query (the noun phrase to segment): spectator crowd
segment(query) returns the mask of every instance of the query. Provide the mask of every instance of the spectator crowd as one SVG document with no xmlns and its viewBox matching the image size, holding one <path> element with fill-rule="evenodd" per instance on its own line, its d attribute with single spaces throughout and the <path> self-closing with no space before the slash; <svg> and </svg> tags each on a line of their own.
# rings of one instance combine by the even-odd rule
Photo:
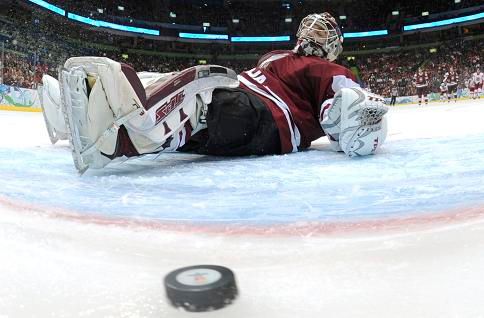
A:
<svg viewBox="0 0 484 318">
<path fill-rule="evenodd" d="M 200 63 L 220 64 L 232 68 L 238 72 L 251 68 L 256 64 L 258 56 L 269 50 L 289 47 L 273 46 L 269 45 L 257 47 L 259 54 L 243 58 L 230 58 L 231 54 L 243 55 L 246 47 L 242 46 L 235 47 L 224 44 L 198 44 L 152 40 L 127 36 L 89 29 L 39 9 L 34 8 L 16 0 L 10 0 L 9 4 L 1 8 L 0 19 L 0 39 L 6 44 L 3 65 L 3 80 L 4 84 L 30 88 L 34 88 L 40 83 L 42 75 L 46 73 L 55 76 L 58 68 L 68 57 L 93 55 L 107 57 L 130 64 L 138 71 L 167 72 L 178 70 Z M 431 90 L 437 92 L 444 75 L 452 65 L 459 73 L 462 87 L 466 78 L 474 71 L 477 64 L 482 64 L 484 60 L 484 45 L 482 40 L 467 40 L 460 38 L 437 42 L 435 52 L 430 53 L 429 48 L 403 49 L 385 53 L 359 54 L 351 59 L 344 55 L 337 61 L 355 71 L 362 85 L 381 95 L 390 96 L 392 87 L 398 86 L 400 96 L 416 94 L 412 78 L 419 67 L 429 73 Z M 257 10 L 257 1 L 251 2 L 254 9 L 240 1 L 221 1 L 222 7 L 230 2 L 229 8 L 235 12 L 244 12 L 255 19 L 262 14 L 266 14 L 265 20 L 260 17 L 262 24 L 281 13 L 276 10 L 267 16 L 267 11 Z M 71 10 L 88 11 L 102 4 L 100 0 L 90 2 L 60 1 Z M 132 1 L 124 6 L 127 15 L 134 14 Z M 313 2 L 308 1 L 304 8 L 310 11 L 315 11 Z M 149 19 L 141 16 L 141 12 L 137 12 L 137 18 Z M 117 5 L 123 4 L 123 1 L 115 1 Z M 102 2 L 114 5 L 114 1 Z M 287 2 L 293 4 L 298 8 L 297 2 Z M 175 5 L 175 1 L 168 1 L 171 5 Z M 275 23 L 271 27 L 279 28 Z"/>
</svg>

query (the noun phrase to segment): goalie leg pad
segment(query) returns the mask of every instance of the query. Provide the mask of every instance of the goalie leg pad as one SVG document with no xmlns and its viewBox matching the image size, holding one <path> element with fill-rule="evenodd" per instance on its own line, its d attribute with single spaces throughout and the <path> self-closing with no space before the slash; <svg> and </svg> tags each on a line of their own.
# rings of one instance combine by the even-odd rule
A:
<svg viewBox="0 0 484 318">
<path fill-rule="evenodd" d="M 376 149 L 385 141 L 387 132 L 387 125 L 385 115 L 389 108 L 383 104 L 383 98 L 377 95 L 367 92 L 360 88 L 342 88 L 335 96 L 332 105 L 325 113 L 321 124 L 323 129 L 333 142 L 338 141 L 340 149 L 351 157 L 368 155 L 375 153 Z"/>
<path fill-rule="evenodd" d="M 61 103 L 59 82 L 54 78 L 48 75 L 44 75 L 42 78 L 42 84 L 38 89 L 39 96 L 40 98 L 42 111 L 48 134 L 53 145 L 59 140 L 67 140 L 67 130 L 64 119 L 64 116 L 62 112 Z"/>
<path fill-rule="evenodd" d="M 140 153 L 151 153 L 169 149 L 163 145 L 167 140 L 188 125 L 191 127 L 191 136 L 206 127 L 206 115 L 208 107 L 212 100 L 212 93 L 217 88 L 237 87 L 239 83 L 234 71 L 225 67 L 210 65 L 201 65 L 186 69 L 153 88 L 151 94 L 147 94 L 147 109 L 145 118 L 134 118 L 127 123 L 126 127 L 130 133 L 130 138 Z"/>
<path fill-rule="evenodd" d="M 74 163 L 78 171 L 82 173 L 90 167 L 99 168 L 105 166 L 109 161 L 107 157 L 103 157 L 96 144 L 104 144 L 104 142 L 99 142 L 99 138 L 103 135 L 96 135 L 97 127 L 91 120 L 89 112 L 91 108 L 90 106 L 87 89 L 87 73 L 80 67 L 76 67 L 69 70 L 62 70 L 60 75 L 62 108 L 65 118 L 65 122 L 67 127 L 69 140 L 72 148 L 72 152 Z M 101 107 L 103 105 L 95 105 Z M 108 134 L 110 136 L 115 134 Z"/>
<path fill-rule="evenodd" d="M 238 82 L 235 72 L 227 68 L 211 65 L 194 67 L 151 84 L 158 87 L 144 87 L 136 73 L 117 62 L 104 58 L 88 57 L 70 58 L 65 64 L 64 69 L 61 73 L 61 98 L 76 167 L 81 173 L 90 168 L 102 168 L 113 159 L 125 154 L 116 149 L 119 129 L 122 125 L 126 128 L 127 136 L 138 154 L 152 153 L 164 150 L 167 140 L 186 126 L 189 120 L 195 126 L 200 120 L 203 107 L 211 102 L 211 96 L 213 89 L 221 87 L 237 87 Z"/>
<path fill-rule="evenodd" d="M 86 57 L 68 59 L 59 75 L 62 106 L 75 165 L 78 171 L 82 173 L 89 168 L 101 168 L 111 161 L 110 157 L 113 153 L 117 143 L 118 129 L 130 118 L 143 112 L 140 99 L 131 86 L 121 70 L 121 64 L 106 58 Z"/>
</svg>

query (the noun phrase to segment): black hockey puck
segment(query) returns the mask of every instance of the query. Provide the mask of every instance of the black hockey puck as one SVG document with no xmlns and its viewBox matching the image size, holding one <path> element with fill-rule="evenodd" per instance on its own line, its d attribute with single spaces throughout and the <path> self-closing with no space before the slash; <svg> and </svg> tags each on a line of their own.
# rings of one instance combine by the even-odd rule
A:
<svg viewBox="0 0 484 318">
<path fill-rule="evenodd" d="M 208 311 L 222 308 L 231 303 L 237 297 L 238 293 L 234 273 L 229 269 L 225 267 L 213 265 L 195 265 L 197 266 L 184 267 L 171 272 L 165 277 L 164 282 L 167 297 L 175 307 L 184 309 L 188 311 L 195 312 Z"/>
</svg>

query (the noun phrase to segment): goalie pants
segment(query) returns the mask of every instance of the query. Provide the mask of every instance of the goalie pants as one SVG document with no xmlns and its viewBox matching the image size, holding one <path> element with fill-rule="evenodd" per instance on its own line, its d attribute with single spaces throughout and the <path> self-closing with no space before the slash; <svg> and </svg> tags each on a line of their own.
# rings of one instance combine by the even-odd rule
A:
<svg viewBox="0 0 484 318">
<path fill-rule="evenodd" d="M 203 130 L 192 136 L 188 142 L 181 148 L 178 151 L 212 155 L 229 156 L 257 155 L 280 154 L 281 149 L 278 129 L 270 111 L 263 102 L 256 96 L 242 89 L 238 88 L 233 89 L 227 88 L 223 89 L 217 89 L 213 92 L 212 103 L 208 105 L 208 110 L 206 118 L 208 128 Z"/>
</svg>

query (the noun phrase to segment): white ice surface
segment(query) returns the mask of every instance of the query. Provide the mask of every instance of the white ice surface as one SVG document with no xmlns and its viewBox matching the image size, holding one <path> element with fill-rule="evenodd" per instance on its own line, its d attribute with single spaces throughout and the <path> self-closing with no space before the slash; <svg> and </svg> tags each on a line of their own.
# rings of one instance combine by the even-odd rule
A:
<svg viewBox="0 0 484 318">
<path fill-rule="evenodd" d="M 482 100 L 419 107 L 411 106 L 392 108 L 389 114 L 389 137 L 377 156 L 353 160 L 332 152 L 324 141 L 317 142 L 310 151 L 291 155 L 224 159 L 181 154 L 169 154 L 125 162 L 102 171 L 91 171 L 81 177 L 75 174 L 67 144 L 50 146 L 41 114 L 0 112 L 0 317 L 255 317 L 484 317 L 484 104 Z M 220 264 L 234 269 L 241 295 L 234 304 L 218 311 L 195 314 L 176 310 L 167 303 L 162 284 L 164 275 L 175 268 L 195 264 Z"/>
</svg>

